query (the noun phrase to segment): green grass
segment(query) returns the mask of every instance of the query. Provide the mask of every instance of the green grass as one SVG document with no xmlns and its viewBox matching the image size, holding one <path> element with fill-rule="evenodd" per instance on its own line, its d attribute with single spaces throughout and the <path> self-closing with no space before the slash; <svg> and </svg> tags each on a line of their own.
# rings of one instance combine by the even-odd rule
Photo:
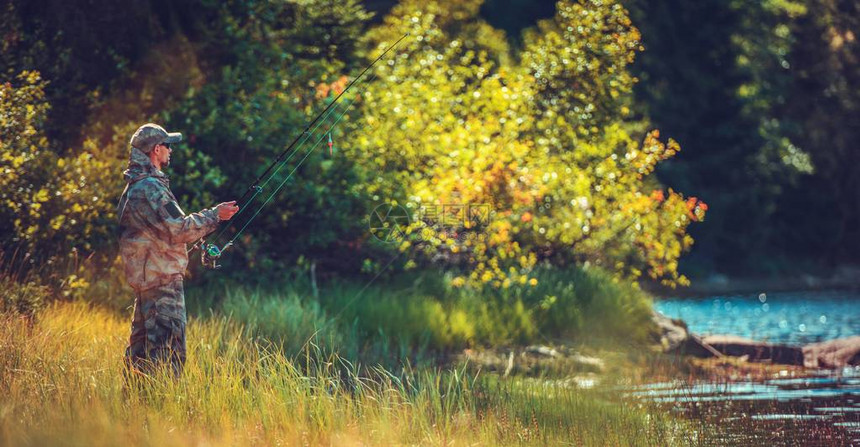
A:
<svg viewBox="0 0 860 447">
<path fill-rule="evenodd" d="M 130 325 L 130 298 L 118 296 L 87 296 L 87 301 L 56 302 L 41 310 L 29 309 L 24 319 L 12 305 L 22 301 L 48 303 L 47 289 L 6 279 L 5 312 L 0 312 L 0 445 L 186 445 L 190 444 L 437 445 L 667 445 L 688 443 L 683 424 L 660 412 L 628 403 L 605 391 L 579 389 L 564 380 L 517 377 L 501 378 L 468 364 L 443 368 L 445 354 L 466 347 L 494 346 L 546 341 L 548 337 L 576 338 L 580 344 L 595 337 L 636 342 L 637 332 L 647 331 L 642 315 L 651 303 L 635 288 L 618 284 L 599 271 L 538 271 L 539 286 L 481 293 L 449 287 L 442 274 L 427 272 L 405 275 L 366 288 L 362 282 L 339 280 L 320 285 L 319 296 L 313 299 L 309 282 L 296 275 L 286 286 L 221 284 L 187 285 L 189 360 L 181 380 L 166 377 L 123 379 L 122 356 Z"/>
<path fill-rule="evenodd" d="M 309 284 L 297 277 L 278 287 L 266 284 L 256 286 L 232 283 L 187 287 L 189 312 L 198 315 L 218 314 L 231 316 L 233 320 L 245 325 L 249 334 L 279 341 L 287 352 L 296 354 L 309 340 L 329 351 L 354 359 L 361 352 L 366 360 L 371 353 L 399 358 L 412 354 L 480 346 L 543 343 L 556 339 L 597 340 L 616 340 L 634 344 L 646 344 L 650 325 L 651 301 L 647 295 L 633 286 L 614 281 L 610 275 L 598 270 L 573 269 L 566 271 L 544 269 L 537 272 L 538 285 L 498 290 L 477 291 L 449 287 L 442 273 L 426 272 L 401 275 L 396 279 L 366 287 L 362 282 L 338 280 L 320 286 L 319 298 L 312 298 Z"/>
<path fill-rule="evenodd" d="M 463 369 L 406 368 L 396 375 L 378 367 L 356 365 L 336 355 L 324 356 L 310 344 L 301 362 L 273 346 L 246 337 L 246 330 L 222 315 L 189 320 L 189 358 L 183 377 L 175 381 L 165 376 L 123 382 L 121 358 L 129 321 L 99 307 L 78 303 L 56 303 L 39 314 L 34 324 L 8 314 L 0 322 L 0 445 L 112 445 L 132 443 L 142 445 L 236 444 L 393 445 L 561 445 L 663 445 L 684 443 L 684 429 L 671 419 L 621 402 L 611 402 L 599 393 L 564 385 L 470 373 Z"/>
</svg>

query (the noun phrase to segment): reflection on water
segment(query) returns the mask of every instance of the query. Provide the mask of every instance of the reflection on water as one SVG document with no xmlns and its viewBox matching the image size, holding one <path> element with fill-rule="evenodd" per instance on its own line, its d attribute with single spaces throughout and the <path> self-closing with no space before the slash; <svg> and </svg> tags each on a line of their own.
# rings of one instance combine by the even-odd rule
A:
<svg viewBox="0 0 860 447">
<path fill-rule="evenodd" d="M 693 420 L 701 421 L 719 434 L 720 443 L 728 445 L 860 445 L 860 367 L 849 367 L 839 371 L 810 371 L 811 377 L 714 383 L 710 382 L 685 383 L 680 381 L 650 384 L 628 390 L 629 395 L 667 406 Z M 692 332 L 702 335 L 715 334 L 735 335 L 778 343 L 800 344 L 860 335 L 860 292 L 831 291 L 719 296 L 705 298 L 661 300 L 655 303 L 655 308 L 664 315 L 684 320 Z"/>
<path fill-rule="evenodd" d="M 853 377 L 842 377 L 834 376 L 788 379 L 776 379 L 759 382 L 744 381 L 721 383 L 711 383 L 703 382 L 691 384 L 684 384 L 678 381 L 652 384 L 633 388 L 630 394 L 637 397 L 643 397 L 656 402 L 705 402 L 746 400 L 751 401 L 773 401 L 812 400 L 819 398 L 828 398 L 854 395 L 860 397 L 860 368 L 844 368 L 843 373 Z M 816 407 L 828 412 L 832 407 Z M 858 406 L 856 411 L 860 411 Z"/>
<path fill-rule="evenodd" d="M 702 335 L 717 334 L 727 334 L 780 343 L 801 344 L 851 336 L 860 335 L 860 291 L 825 291 L 821 292 L 790 292 L 716 296 L 704 298 L 669 299 L 655 302 L 655 309 L 667 316 L 684 320 L 692 332 Z"/>
<path fill-rule="evenodd" d="M 860 367 L 842 369 L 838 374 L 801 378 L 774 379 L 761 382 L 744 381 L 721 383 L 700 382 L 689 384 L 678 381 L 649 384 L 628 389 L 627 395 L 665 405 L 695 421 L 705 423 L 711 441 L 718 440 L 721 445 L 758 445 L 775 441 L 780 445 L 860 445 Z"/>
</svg>

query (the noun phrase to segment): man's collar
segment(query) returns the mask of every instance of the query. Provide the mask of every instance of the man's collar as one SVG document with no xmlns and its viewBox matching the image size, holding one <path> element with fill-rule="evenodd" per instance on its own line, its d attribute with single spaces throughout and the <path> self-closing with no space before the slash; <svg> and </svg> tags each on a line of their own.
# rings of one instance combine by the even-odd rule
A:
<svg viewBox="0 0 860 447">
<path fill-rule="evenodd" d="M 167 175 L 162 171 L 158 169 L 153 165 L 149 156 L 138 148 L 132 147 L 129 159 L 129 171 L 136 171 L 136 175 L 133 177 L 149 176 L 167 178 Z"/>
</svg>

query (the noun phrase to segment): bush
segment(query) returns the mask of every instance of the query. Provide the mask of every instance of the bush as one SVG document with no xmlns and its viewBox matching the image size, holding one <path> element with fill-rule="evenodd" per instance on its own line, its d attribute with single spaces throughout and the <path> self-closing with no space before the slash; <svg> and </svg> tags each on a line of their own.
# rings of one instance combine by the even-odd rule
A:
<svg viewBox="0 0 860 447">
<path fill-rule="evenodd" d="M 592 268 L 588 269 L 576 268 L 562 270 L 544 267 L 537 272 L 538 284 L 531 290 L 526 291 L 527 301 L 536 309 L 535 316 L 538 326 L 552 336 L 585 337 L 603 337 L 642 343 L 646 342 L 652 309 L 650 297 L 633 284 L 619 280 L 603 270 Z"/>
<path fill-rule="evenodd" d="M 46 83 L 37 72 L 25 72 L 18 76 L 14 85 L 9 82 L 0 85 L 0 164 L 0 230 L 4 236 L 0 240 L 0 251 L 24 253 L 31 264 L 59 266 L 76 257 L 78 252 L 90 253 L 111 243 L 115 204 L 104 196 L 118 190 L 118 175 L 104 175 L 112 171 L 109 162 L 98 159 L 86 150 L 63 158 L 54 153 L 44 130 L 46 115 L 50 107 L 45 98 Z M 73 282 L 60 267 L 53 271 L 45 268 L 46 281 L 58 286 L 63 282 Z"/>
<path fill-rule="evenodd" d="M 645 344 L 650 326 L 651 302 L 647 295 L 637 288 L 618 281 L 611 274 L 594 268 L 562 270 L 547 267 L 537 270 L 538 285 L 512 287 L 503 291 L 486 290 L 479 293 L 445 285 L 445 275 L 439 271 L 405 274 L 384 284 L 375 284 L 366 288 L 359 282 L 339 280 L 322 287 L 317 302 L 302 285 L 289 284 L 274 292 L 263 288 L 249 289 L 242 286 L 223 285 L 223 298 L 219 300 L 210 292 L 210 308 L 233 318 L 252 334 L 265 336 L 284 344 L 289 353 L 299 353 L 307 342 L 350 356 L 365 358 L 395 353 L 402 356 L 432 350 L 459 349 L 468 346 L 483 346 L 545 342 L 552 339 L 570 340 L 600 337 Z"/>
<path fill-rule="evenodd" d="M 17 281 L 7 276 L 0 276 L 0 289 L 4 290 L 0 296 L 0 314 L 12 313 L 32 317 L 50 300 L 50 293 L 49 288 L 32 280 L 24 281 Z"/>
<path fill-rule="evenodd" d="M 382 26 L 368 32 L 375 56 L 407 30 L 416 38 L 405 39 L 390 63 L 375 66 L 377 76 L 363 95 L 362 119 L 351 123 L 355 142 L 345 150 L 370 175 L 362 185 L 364 193 L 379 203 L 404 206 L 414 216 L 400 249 L 415 245 L 428 261 L 441 259 L 464 270 L 455 284 L 504 288 L 519 283 L 532 283 L 530 271 L 543 258 L 559 266 L 582 265 L 587 262 L 631 280 L 643 274 L 672 286 L 688 282 L 677 270 L 678 258 L 693 244 L 686 227 L 704 218 L 707 205 L 672 190 L 665 191 L 650 175 L 659 163 L 674 156 L 681 149 L 675 141 L 661 142 L 657 130 L 648 132 L 630 114 L 635 79 L 628 69 L 640 47 L 640 34 L 618 1 L 559 1 L 556 14 L 524 33 L 523 48 L 517 55 L 505 46 L 505 35 L 479 19 L 480 0 L 462 2 L 407 0 L 394 7 Z M 490 215 L 471 211 L 471 206 L 489 206 Z"/>
</svg>

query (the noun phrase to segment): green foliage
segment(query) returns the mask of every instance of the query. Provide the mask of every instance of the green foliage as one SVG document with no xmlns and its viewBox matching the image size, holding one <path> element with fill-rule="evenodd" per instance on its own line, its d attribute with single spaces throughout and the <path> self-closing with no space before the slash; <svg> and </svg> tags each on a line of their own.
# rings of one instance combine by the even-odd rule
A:
<svg viewBox="0 0 860 447">
<path fill-rule="evenodd" d="M 354 46 L 363 24 L 369 17 L 357 1 L 350 1 L 333 8 L 324 1 L 285 2 L 227 2 L 219 10 L 220 24 L 226 33 L 219 49 L 232 57 L 211 80 L 199 88 L 189 90 L 184 99 L 162 115 L 167 126 L 184 132 L 188 142 L 180 146 L 177 167 L 171 167 L 177 191 L 189 208 L 198 209 L 222 200 L 237 199 L 244 191 L 238 188 L 251 185 L 265 169 L 344 86 L 342 71 L 352 68 Z M 247 266 L 272 268 L 292 264 L 300 255 L 338 265 L 342 260 L 335 242 L 352 239 L 363 229 L 354 216 L 364 210 L 360 199 L 353 190 L 356 179 L 350 160 L 339 157 L 332 158 L 315 142 L 328 131 L 331 118 L 291 154 L 289 163 L 280 168 L 262 193 L 237 220 L 226 237 L 232 236 L 254 213 L 288 176 L 309 151 L 314 151 L 257 218 L 249 231 L 253 236 L 243 238 L 230 256 L 233 261 L 245 260 Z M 343 144 L 343 134 L 334 129 L 333 136 L 336 148 Z"/>
<path fill-rule="evenodd" d="M 354 107 L 334 131 L 335 156 L 318 146 L 232 252 L 233 268 L 259 267 L 272 272 L 304 256 L 326 273 L 384 266 L 390 248 L 368 240 L 366 215 L 379 203 L 397 203 L 417 214 L 438 203 L 489 204 L 496 213 L 482 225 L 444 225 L 432 218 L 417 222 L 407 245 L 424 254 L 405 263 L 407 269 L 441 261 L 461 271 L 454 284 L 475 286 L 529 283 L 537 261 L 597 265 L 630 279 L 645 276 L 670 284 L 686 284 L 677 264 L 696 236 L 698 260 L 738 268 L 760 267 L 759 256 L 818 253 L 827 260 L 851 261 L 858 219 L 854 158 L 856 99 L 857 8 L 841 1 L 690 2 L 625 0 L 634 20 L 619 2 L 560 1 L 552 16 L 533 25 L 521 17 L 548 17 L 546 4 L 501 20 L 506 8 L 527 8 L 524 2 L 401 1 L 368 33 L 369 14 L 358 0 L 332 5 L 323 1 L 142 1 L 120 6 L 107 0 L 91 1 L 86 12 L 75 2 L 12 0 L 0 8 L 0 70 L 4 83 L 4 124 L 2 169 L 19 171 L 2 179 L 3 250 L 20 248 L 43 260 L 72 248 L 104 265 L 112 261 L 112 206 L 122 187 L 119 173 L 126 160 L 130 133 L 144 121 L 158 121 L 187 135 L 168 171 L 183 204 L 190 211 L 235 198 L 365 64 L 406 31 L 412 32 L 392 60 L 386 60 L 344 99 Z M 703 197 L 718 211 L 700 226 L 706 206 L 675 191 Z M 521 36 L 509 36 L 480 19 L 492 15 L 513 33 L 525 28 Z M 304 154 L 302 150 L 279 172 L 272 185 L 281 182 Z M 682 144 L 659 141 L 648 121 Z M 735 262 L 739 251 L 760 254 L 745 257 L 751 265 Z M 327 122 L 310 138 L 312 143 L 329 130 Z M 77 266 L 71 274 L 96 281 Z M 653 169 L 671 189 L 665 190 L 651 173 Z"/>
<path fill-rule="evenodd" d="M 856 143 L 860 138 L 860 129 L 856 124 L 860 118 L 860 43 L 857 36 L 860 25 L 860 8 L 855 2 L 819 0 L 807 3 L 807 13 L 790 22 L 794 42 L 786 58 L 792 70 L 792 75 L 782 111 L 786 121 L 793 124 L 790 135 L 794 143 L 810 156 L 816 175 L 804 177 L 788 191 L 779 208 L 779 219 L 790 224 L 785 227 L 785 241 L 794 256 L 803 256 L 808 253 L 820 253 L 821 264 L 858 262 L 857 246 L 860 241 L 860 154 Z"/>
<path fill-rule="evenodd" d="M 738 10 L 740 32 L 731 36 L 733 45 L 737 52 L 736 64 L 742 83 L 738 87 L 738 95 L 742 104 L 742 116 L 756 123 L 761 146 L 757 152 L 756 160 L 762 173 L 769 176 L 771 185 L 789 185 L 796 182 L 800 174 L 811 174 L 813 169 L 809 155 L 796 145 L 794 131 L 796 124 L 783 113 L 785 105 L 792 100 L 786 95 L 794 76 L 788 59 L 793 47 L 797 45 L 797 35 L 792 30 L 792 23 L 809 12 L 807 3 L 790 0 L 774 0 L 753 4 L 739 2 L 732 7 Z"/>
<path fill-rule="evenodd" d="M 647 295 L 632 285 L 613 279 L 609 273 L 594 268 L 561 270 L 546 266 L 535 271 L 537 285 L 512 286 L 501 291 L 489 288 L 478 293 L 449 285 L 450 274 L 423 271 L 403 274 L 367 287 L 358 282 L 343 280 L 335 281 L 321 288 L 316 300 L 302 281 L 292 278 L 279 287 L 272 287 L 271 283 L 256 288 L 227 283 L 191 293 L 188 298 L 190 315 L 208 316 L 214 311 L 243 326 L 249 336 L 260 336 L 273 341 L 289 354 L 297 354 L 310 344 L 326 352 L 336 352 L 368 362 L 375 362 L 394 354 L 396 359 L 411 357 L 421 358 L 421 353 L 475 346 L 492 346 L 544 342 L 548 339 L 589 339 L 622 340 L 626 343 L 645 344 L 650 329 L 651 303 Z"/>
<path fill-rule="evenodd" d="M 637 107 L 646 118 L 679 141 L 685 150 L 674 159 L 660 165 L 656 174 L 670 187 L 684 191 L 692 191 L 704 198 L 712 208 L 720 211 L 709 216 L 708 220 L 690 232 L 698 241 L 692 252 L 705 262 L 737 264 L 737 253 L 764 241 L 760 231 L 766 231 L 764 207 L 769 198 L 762 195 L 763 190 L 749 185 L 758 184 L 756 167 L 753 163 L 757 123 L 748 115 L 741 119 L 742 101 L 738 94 L 740 85 L 743 81 L 735 67 L 737 55 L 731 41 L 732 35 L 737 29 L 740 13 L 722 0 L 693 2 L 666 0 L 662 1 L 629 1 L 646 49 L 632 68 L 641 81 L 636 88 Z"/>
<path fill-rule="evenodd" d="M 16 86 L 8 82 L 0 86 L 0 110 L 4 111 L 0 119 L 0 169 L 4 173 L 0 182 L 0 220 L 4 236 L 1 250 L 8 252 L 18 251 L 28 254 L 31 263 L 58 262 L 76 255 L 76 249 L 89 253 L 111 236 L 113 203 L 105 198 L 107 191 L 117 188 L 114 179 L 103 174 L 109 165 L 86 152 L 62 158 L 49 150 L 49 142 L 44 132 L 44 124 L 49 105 L 46 101 L 44 91 L 46 83 L 37 72 L 23 72 L 16 78 Z"/>
<path fill-rule="evenodd" d="M 636 343 L 645 343 L 648 338 L 652 313 L 651 300 L 645 292 L 625 282 L 615 280 L 608 273 L 595 269 L 584 270 L 576 269 L 562 271 L 544 268 L 540 270 L 538 285 L 532 290 L 526 291 L 526 302 L 535 309 L 535 324 L 546 334 L 550 334 L 555 337 L 624 339 Z M 514 290 L 515 297 L 522 295 L 522 290 Z"/>
<path fill-rule="evenodd" d="M 50 293 L 47 287 L 40 284 L 34 280 L 21 280 L 15 279 L 7 275 L 2 275 L 0 278 L 0 286 L 3 291 L 0 295 L 0 314 L 11 315 L 35 316 L 39 310 L 41 310 L 50 299 Z"/>
<path fill-rule="evenodd" d="M 646 49 L 633 70 L 642 80 L 637 91 L 638 109 L 663 130 L 672 134 L 686 149 L 675 160 L 662 164 L 657 174 L 668 186 L 702 196 L 715 211 L 704 224 L 691 230 L 698 243 L 690 256 L 702 271 L 717 269 L 736 274 L 765 273 L 772 269 L 783 270 L 794 261 L 794 270 L 805 270 L 808 262 L 828 264 L 856 260 L 856 252 L 849 249 L 860 237 L 855 231 L 858 212 L 855 182 L 856 151 L 848 150 L 856 139 L 856 90 L 845 86 L 855 85 L 857 44 L 852 31 L 860 13 L 851 2 L 807 2 L 780 0 L 759 2 L 723 1 L 627 1 L 642 32 Z M 737 253 L 747 253 L 740 261 Z"/>
<path fill-rule="evenodd" d="M 557 15 L 525 33 L 519 64 L 511 62 L 502 34 L 476 17 L 480 2 L 403 2 L 393 9 L 383 26 L 371 31 L 368 39 L 378 53 L 407 29 L 412 35 L 394 61 L 377 67 L 377 76 L 364 97 L 362 120 L 350 129 L 357 142 L 348 151 L 371 176 L 364 182 L 365 192 L 378 202 L 403 205 L 419 216 L 408 230 L 410 236 L 399 248 L 402 252 L 414 244 L 429 258 L 443 258 L 466 269 L 454 284 L 505 286 L 532 283 L 529 272 L 539 259 L 549 259 L 558 264 L 591 262 L 633 279 L 644 273 L 669 285 L 687 282 L 677 271 L 678 258 L 692 243 L 685 230 L 691 222 L 703 219 L 706 207 L 693 198 L 687 200 L 670 189 L 665 200 L 648 176 L 658 162 L 672 157 L 680 148 L 672 141 L 662 144 L 656 131 L 634 138 L 628 117 L 634 79 L 627 68 L 639 46 L 639 34 L 620 4 L 609 2 L 559 2 Z M 446 204 L 489 205 L 494 212 L 490 219 L 477 225 L 460 215 L 453 227 L 428 209 Z"/>
<path fill-rule="evenodd" d="M 350 93 L 277 174 L 228 234 L 238 230 L 283 180 L 289 180 L 231 251 L 232 268 L 261 267 L 269 272 L 303 258 L 325 270 L 354 270 L 364 258 L 378 258 L 390 248 L 367 240 L 365 214 L 379 202 L 400 203 L 418 211 L 430 204 L 488 204 L 496 213 L 483 223 L 425 232 L 439 223 L 431 218 L 416 222 L 409 231 L 422 235 L 399 247 L 400 251 L 414 244 L 424 256 L 404 263 L 407 268 L 441 257 L 462 271 L 454 285 L 507 287 L 535 283 L 530 271 L 541 258 L 563 265 L 589 262 L 633 279 L 644 273 L 672 285 L 686 281 L 677 272 L 677 258 L 692 244 L 685 227 L 702 217 L 705 207 L 669 190 L 666 200 L 656 200 L 658 185 L 646 177 L 658 162 L 676 154 L 678 145 L 659 143 L 656 133 L 643 134 L 629 116 L 633 78 L 628 68 L 638 47 L 638 32 L 619 3 L 561 2 L 556 15 L 523 34 L 522 51 L 512 53 L 503 34 L 478 18 L 482 1 L 465 2 L 402 2 L 384 20 L 384 24 L 364 34 L 364 26 L 370 16 L 356 0 L 331 9 L 326 2 L 231 2 L 203 5 L 195 18 L 176 29 L 177 34 L 156 38 L 142 57 L 138 40 L 117 41 L 118 55 L 139 55 L 114 72 L 110 90 L 93 89 L 89 131 L 82 146 L 63 159 L 42 149 L 33 179 L 54 176 L 53 182 L 28 192 L 30 200 L 16 199 L 31 216 L 16 227 L 20 239 L 37 233 L 44 246 L 75 247 L 87 254 L 111 244 L 112 202 L 102 199 L 121 190 L 119 177 L 103 173 L 119 171 L 127 155 L 127 138 L 142 115 L 186 134 L 169 169 L 176 192 L 187 209 L 194 210 L 237 197 L 237 185 L 251 184 L 275 155 L 347 85 L 348 77 L 408 29 L 412 34 L 392 60 L 382 61 L 367 80 Z M 32 80 L 36 116 L 38 147 L 56 146 L 45 134 L 48 106 L 43 86 Z M 333 157 L 313 144 L 327 133 L 335 117 L 353 101 L 356 107 L 332 133 L 338 153 Z M 11 7 L 4 20 L 24 26 L 19 10 Z M 67 43 L 70 54 L 78 54 L 87 39 Z M 205 32 L 198 27 L 203 20 L 223 33 Z M 294 175 L 290 174 L 307 153 L 309 157 Z M 113 10 L 106 10 L 106 23 L 114 23 Z M 179 15 L 194 1 L 172 9 Z"/>
<path fill-rule="evenodd" d="M 36 233 L 38 227 L 15 217 L 29 215 L 27 208 L 32 198 L 37 202 L 29 206 L 37 216 L 42 203 L 50 199 L 49 190 L 42 188 L 37 191 L 33 181 L 28 181 L 27 176 L 39 162 L 40 156 L 47 144 L 47 139 L 42 133 L 42 126 L 49 106 L 44 100 L 44 84 L 37 73 L 20 73 L 17 79 L 22 85 L 16 88 L 8 82 L 0 87 L 0 110 L 4 111 L 0 119 L 0 160 L 3 175 L 0 179 L 0 197 L 2 201 L 3 217 L 0 221 L 3 226 L 3 234 L 15 234 L 11 242 L 17 242 Z"/>
<path fill-rule="evenodd" d="M 117 80 L 129 75 L 137 62 L 162 41 L 184 27 L 192 28 L 195 22 L 202 27 L 209 23 L 211 8 L 207 7 L 208 2 L 197 0 L 177 0 L 166 3 L 148 0 L 138 0 L 119 4 L 111 0 L 95 0 L 84 3 L 76 1 L 61 2 L 48 0 L 11 0 L 0 6 L 0 27 L 3 31 L 0 56 L 0 77 L 11 79 L 22 71 L 37 71 L 52 84 L 46 91 L 46 98 L 53 107 L 46 122 L 45 132 L 52 141 L 52 150 L 60 154 L 74 153 L 82 140 L 89 136 L 83 129 L 90 111 L 98 106 Z M 185 29 L 190 34 L 194 29 Z"/>
<path fill-rule="evenodd" d="M 557 3 L 557 12 L 554 18 L 540 21 L 536 28 L 525 31 L 522 64 L 535 83 L 534 113 L 538 121 L 535 127 L 537 143 L 536 148 L 553 151 L 568 150 L 575 153 L 578 141 L 600 139 L 606 128 L 618 123 L 629 115 L 632 98 L 631 92 L 635 79 L 627 66 L 633 62 L 636 51 L 641 49 L 639 30 L 632 24 L 627 12 L 619 2 L 563 1 Z"/>
</svg>

